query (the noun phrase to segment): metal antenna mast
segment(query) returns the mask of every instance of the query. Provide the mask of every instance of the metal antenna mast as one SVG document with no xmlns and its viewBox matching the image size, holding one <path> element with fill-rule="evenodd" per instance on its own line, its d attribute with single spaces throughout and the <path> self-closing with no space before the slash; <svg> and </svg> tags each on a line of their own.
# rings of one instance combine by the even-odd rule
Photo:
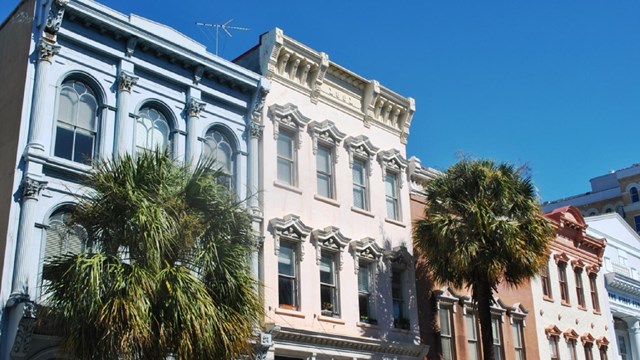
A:
<svg viewBox="0 0 640 360">
<path fill-rule="evenodd" d="M 234 30 L 249 31 L 249 28 L 233 26 L 228 25 L 235 19 L 231 19 L 226 22 L 222 24 L 214 24 L 199 22 L 194 23 L 198 26 L 206 27 L 215 28 L 215 54 L 218 55 L 219 34 L 219 30 L 222 29 L 229 37 L 233 37 L 229 30 Z"/>
</svg>

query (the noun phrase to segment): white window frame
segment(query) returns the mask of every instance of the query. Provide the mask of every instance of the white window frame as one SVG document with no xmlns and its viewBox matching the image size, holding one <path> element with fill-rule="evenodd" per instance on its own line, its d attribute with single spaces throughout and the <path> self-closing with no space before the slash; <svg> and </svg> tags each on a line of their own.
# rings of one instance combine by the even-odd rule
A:
<svg viewBox="0 0 640 360">
<path fill-rule="evenodd" d="M 328 194 L 320 195 L 318 180 L 316 183 L 316 194 L 322 197 L 337 200 L 335 165 L 338 160 L 338 147 L 346 135 L 338 130 L 334 123 L 328 119 L 321 122 L 313 121 L 308 124 L 310 135 L 312 139 L 312 145 L 313 153 L 316 157 L 316 164 L 317 164 L 320 148 L 327 150 L 329 157 L 329 172 L 321 172 L 316 166 L 316 177 L 325 176 L 329 177 L 329 183 Z"/>
<path fill-rule="evenodd" d="M 440 332 L 440 344 L 442 351 L 442 360 L 452 360 L 456 359 L 455 342 L 455 332 L 453 318 L 453 305 L 446 305 L 438 307 L 438 321 Z M 451 353 L 445 352 L 445 343 L 450 351 Z M 444 319 L 447 323 L 447 327 L 443 323 Z M 443 330 L 448 328 L 448 334 Z"/>
<path fill-rule="evenodd" d="M 359 207 L 355 206 L 355 196 L 352 200 L 352 209 L 358 209 L 366 211 L 371 211 L 370 183 L 369 179 L 373 172 L 372 163 L 379 149 L 372 144 L 368 137 L 361 135 L 356 137 L 349 137 L 345 139 L 345 142 L 349 157 L 349 166 L 353 173 L 354 162 L 359 161 L 364 164 L 363 174 L 364 184 L 360 184 L 360 185 L 364 192 L 364 207 Z M 353 189 L 355 189 L 356 184 L 352 182 Z"/>
<path fill-rule="evenodd" d="M 386 218 L 392 220 L 397 221 L 401 221 L 402 215 L 400 204 L 399 187 L 399 174 L 389 171 L 387 171 L 385 175 L 385 196 L 386 214 Z M 393 194 L 387 194 L 387 185 L 390 181 L 393 191 Z M 390 210 L 392 212 L 390 215 Z M 392 206 L 392 209 L 389 207 Z"/>
<path fill-rule="evenodd" d="M 297 155 L 297 149 L 295 136 L 288 130 L 279 131 L 278 137 L 276 140 L 276 155 L 277 159 L 276 168 L 276 177 L 277 181 L 290 186 L 297 186 L 298 179 L 297 162 L 298 164 Z M 279 152 L 280 147 L 279 144 L 285 137 L 291 154 L 290 158 Z M 281 179 L 279 170 L 281 161 L 287 164 L 289 168 L 288 175 L 288 179 Z"/>
<path fill-rule="evenodd" d="M 301 146 L 302 142 L 302 133 L 310 119 L 302 114 L 296 105 L 288 103 L 284 105 L 275 104 L 269 107 L 269 115 L 273 123 L 273 130 L 277 156 L 277 142 L 281 131 L 287 133 L 292 139 L 292 158 L 293 163 L 292 168 L 291 183 L 288 183 L 276 180 L 277 183 L 281 183 L 287 186 L 298 187 L 298 155 L 297 153 Z M 276 171 L 277 173 L 277 158 L 276 160 Z M 276 178 L 278 178 L 276 173 Z"/>
<path fill-rule="evenodd" d="M 408 164 L 407 160 L 401 155 L 399 150 L 394 149 L 383 151 L 378 152 L 378 159 L 382 168 L 382 178 L 385 189 L 385 197 L 386 219 L 393 221 L 402 221 L 403 218 L 401 196 L 401 190 L 403 186 L 402 176 Z M 395 192 L 390 197 L 386 192 L 386 188 L 388 176 L 393 176 L 395 188 Z M 392 197 L 393 203 L 397 210 L 394 217 L 389 217 L 389 210 L 387 202 Z"/>
<path fill-rule="evenodd" d="M 371 324 L 377 323 L 376 297 L 377 287 L 375 279 L 377 278 L 378 270 L 378 265 L 383 254 L 383 250 L 376 242 L 374 238 L 362 238 L 364 239 L 351 241 L 349 245 L 354 261 L 354 272 L 358 280 L 358 301 L 360 301 L 360 279 L 359 274 L 361 266 L 367 266 L 370 272 L 369 281 L 370 281 L 369 298 L 367 321 L 363 321 L 362 315 L 359 311 L 360 322 L 367 322 Z"/>
<path fill-rule="evenodd" d="M 293 256 L 292 263 L 293 275 L 286 274 L 282 274 L 279 269 L 280 262 L 278 256 L 278 307 L 292 310 L 296 310 L 296 311 L 300 309 L 299 287 L 299 265 L 298 246 L 293 242 L 288 241 L 284 241 L 282 245 L 286 246 L 291 248 Z M 291 296 L 292 300 L 292 304 L 285 304 L 281 302 L 280 295 L 280 279 L 283 277 L 292 282 L 292 292 Z"/>
<path fill-rule="evenodd" d="M 335 269 L 334 273 L 335 281 L 335 305 L 333 303 L 332 316 L 339 317 L 341 306 L 340 307 L 341 300 L 339 288 L 340 280 L 340 273 L 343 267 L 343 251 L 347 246 L 351 239 L 345 237 L 337 227 L 330 226 L 321 230 L 317 229 L 312 231 L 312 237 L 315 243 L 316 251 L 316 265 L 321 266 L 322 259 L 323 255 L 331 254 L 334 258 Z M 324 304 L 320 301 L 321 312 L 323 310 Z M 323 285 L 328 285 L 326 284 L 320 283 L 321 290 Z"/>
<path fill-rule="evenodd" d="M 330 261 L 329 265 L 332 277 L 332 283 L 322 282 L 322 271 L 319 267 L 320 289 L 321 314 L 325 316 L 340 317 L 340 292 L 339 269 L 338 262 L 339 264 L 339 254 L 329 250 L 321 250 L 321 256 L 320 265 L 321 267 L 324 259 L 329 259 Z M 330 297 L 329 301 L 323 301 L 322 296 L 323 288 L 330 290 Z"/>
</svg>

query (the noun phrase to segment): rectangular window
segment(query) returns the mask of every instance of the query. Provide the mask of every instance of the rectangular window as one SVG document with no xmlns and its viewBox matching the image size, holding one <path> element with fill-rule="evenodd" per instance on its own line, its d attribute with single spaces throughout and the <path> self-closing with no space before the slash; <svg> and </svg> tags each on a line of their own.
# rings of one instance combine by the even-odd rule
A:
<svg viewBox="0 0 640 360">
<path fill-rule="evenodd" d="M 334 198 L 333 185 L 333 163 L 332 159 L 333 155 L 330 148 L 323 146 L 318 146 L 316 158 L 317 174 L 317 194 L 327 198 Z"/>
<path fill-rule="evenodd" d="M 559 263 L 558 266 L 558 271 L 560 290 L 561 299 L 563 303 L 569 303 L 569 297 L 567 281 L 566 270 L 566 263 Z"/>
<path fill-rule="evenodd" d="M 373 299 L 372 273 L 371 269 L 373 265 L 367 262 L 361 261 L 359 263 L 358 278 L 359 309 L 360 321 L 373 324 L 377 323 L 373 311 Z"/>
<path fill-rule="evenodd" d="M 392 293 L 393 309 L 394 327 L 404 329 L 409 329 L 409 321 L 405 313 L 404 295 L 403 276 L 403 272 L 399 270 L 392 270 L 391 287 Z"/>
<path fill-rule="evenodd" d="M 607 347 L 605 346 L 601 346 L 599 349 L 600 356 L 600 360 L 608 360 L 607 351 Z"/>
<path fill-rule="evenodd" d="M 597 290 L 596 276 L 595 274 L 591 274 L 590 276 L 589 274 L 590 289 L 592 302 L 593 310 L 597 312 L 600 312 L 599 302 Z"/>
<path fill-rule="evenodd" d="M 279 307 L 289 309 L 298 310 L 298 292 L 297 265 L 295 245 L 291 243 L 281 242 L 278 257 L 278 266 L 279 282 L 278 286 L 279 300 Z"/>
<path fill-rule="evenodd" d="M 500 318 L 496 316 L 493 316 L 492 319 L 493 347 L 494 349 L 494 360 L 504 360 L 504 350 L 503 335 L 502 331 Z"/>
<path fill-rule="evenodd" d="M 479 350 L 480 350 L 478 334 L 479 334 L 478 327 L 478 323 L 477 318 L 475 313 L 468 311 L 465 316 L 465 320 L 467 340 L 467 356 L 469 360 L 477 360 L 481 358 Z"/>
<path fill-rule="evenodd" d="M 295 169 L 296 165 L 295 160 L 295 142 L 292 135 L 284 131 L 280 131 L 278 134 L 277 145 L 277 179 L 282 182 L 289 185 L 295 186 Z"/>
<path fill-rule="evenodd" d="M 524 324 L 523 320 L 518 319 L 514 319 L 512 325 L 513 345 L 514 343 L 515 359 L 518 360 L 526 360 L 525 348 L 524 343 L 524 334 L 523 332 L 524 328 Z"/>
<path fill-rule="evenodd" d="M 579 267 L 574 270 L 576 285 L 577 300 L 579 307 L 585 308 L 586 307 L 585 302 L 583 285 L 582 278 L 582 271 Z"/>
<path fill-rule="evenodd" d="M 549 268 L 548 263 L 547 263 L 541 274 L 541 278 L 543 294 L 546 297 L 550 299 L 552 298 L 551 286 L 550 282 L 549 273 Z"/>
<path fill-rule="evenodd" d="M 365 210 L 369 210 L 368 201 L 367 179 L 366 172 L 366 163 L 363 161 L 358 159 L 354 159 L 352 167 L 353 195 L 353 206 Z"/>
<path fill-rule="evenodd" d="M 629 358 L 627 350 L 626 340 L 626 336 L 624 336 L 618 335 L 618 348 L 621 359 L 622 360 L 628 360 Z"/>
<path fill-rule="evenodd" d="M 451 309 L 448 307 L 441 307 L 439 310 L 440 330 L 440 334 L 442 350 L 442 360 L 453 360 L 455 355 L 454 352 L 454 340 L 452 323 L 451 318 Z"/>
<path fill-rule="evenodd" d="M 585 344 L 584 347 L 585 356 L 585 360 L 594 360 L 593 358 L 593 354 L 592 347 L 593 349 L 593 344 Z"/>
<path fill-rule="evenodd" d="M 634 216 L 635 228 L 636 232 L 640 232 L 640 215 L 636 215 L 638 216 Z"/>
<path fill-rule="evenodd" d="M 557 336 L 549 336 L 549 341 L 551 360 L 559 360 L 558 338 Z"/>
<path fill-rule="evenodd" d="M 577 360 L 577 342 L 575 339 L 572 339 L 568 340 L 568 348 L 570 356 L 570 360 Z"/>
<path fill-rule="evenodd" d="M 400 220 L 399 207 L 398 184 L 398 175 L 394 173 L 387 172 L 385 176 L 385 192 L 386 198 L 387 218 L 394 220 Z"/>
<path fill-rule="evenodd" d="M 336 256 L 333 254 L 324 252 L 321 254 L 320 269 L 321 309 L 324 315 L 332 316 L 339 315 L 338 288 L 338 284 L 336 270 Z"/>
</svg>

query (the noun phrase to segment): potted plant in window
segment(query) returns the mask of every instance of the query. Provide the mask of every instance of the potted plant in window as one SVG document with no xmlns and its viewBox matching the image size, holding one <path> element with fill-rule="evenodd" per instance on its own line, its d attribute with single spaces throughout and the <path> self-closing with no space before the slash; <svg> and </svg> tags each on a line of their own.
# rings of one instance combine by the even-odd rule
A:
<svg viewBox="0 0 640 360">
<path fill-rule="evenodd" d="M 325 316 L 329 316 L 329 317 L 334 315 L 333 308 L 333 304 L 329 302 L 325 302 L 322 304 L 321 315 Z"/>
<path fill-rule="evenodd" d="M 366 315 L 360 315 L 360 322 L 369 324 L 373 325 L 377 325 L 377 320 L 372 318 L 368 318 L 370 317 Z"/>
</svg>

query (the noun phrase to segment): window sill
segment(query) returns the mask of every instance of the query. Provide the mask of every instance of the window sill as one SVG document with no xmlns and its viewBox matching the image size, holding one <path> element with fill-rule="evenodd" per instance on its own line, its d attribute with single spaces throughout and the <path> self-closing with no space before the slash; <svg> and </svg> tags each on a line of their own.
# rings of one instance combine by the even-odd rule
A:
<svg viewBox="0 0 640 360">
<path fill-rule="evenodd" d="M 314 195 L 314 199 L 328 204 L 336 207 L 340 207 L 340 203 L 339 203 L 333 199 L 329 198 L 319 195 L 315 194 L 317 195 Z"/>
<path fill-rule="evenodd" d="M 405 329 L 394 327 L 391 329 L 395 332 L 403 334 L 413 334 L 413 331 L 408 329 Z"/>
<path fill-rule="evenodd" d="M 583 306 L 579 305 L 578 304 L 578 309 L 583 311 L 587 311 L 587 308 Z"/>
<path fill-rule="evenodd" d="M 593 310 L 593 313 L 597 315 L 601 315 L 602 314 L 601 311 L 595 310 Z"/>
<path fill-rule="evenodd" d="M 344 325 L 345 323 L 345 321 L 341 319 L 337 318 L 324 316 L 322 315 L 318 315 L 317 317 L 319 321 L 321 321 L 338 324 Z"/>
<path fill-rule="evenodd" d="M 303 319 L 306 318 L 306 315 L 299 311 L 280 308 L 276 308 L 275 311 L 276 314 L 290 316 Z"/>
<path fill-rule="evenodd" d="M 376 324 L 372 324 L 358 321 L 355 325 L 362 328 L 379 329 L 379 326 Z"/>
<path fill-rule="evenodd" d="M 387 218 L 385 218 L 385 222 L 398 226 L 405 228 L 406 226 L 407 225 L 399 221 Z"/>
<path fill-rule="evenodd" d="M 273 185 L 276 187 L 290 191 L 298 194 L 302 194 L 302 190 L 296 187 L 295 187 L 277 180 L 273 182 Z"/>
<path fill-rule="evenodd" d="M 553 304 L 554 300 L 554 299 L 550 297 L 546 296 L 543 296 L 543 300 L 545 301 L 552 302 Z"/>
<path fill-rule="evenodd" d="M 352 206 L 351 208 L 351 212 L 352 211 L 359 214 L 373 218 L 375 218 L 375 215 L 372 213 L 366 210 Z"/>
<path fill-rule="evenodd" d="M 571 304 L 565 301 L 561 301 L 561 305 L 567 307 L 571 307 Z"/>
<path fill-rule="evenodd" d="M 77 175 L 87 175 L 91 170 L 93 168 L 89 165 L 84 164 L 61 158 L 51 156 L 46 158 L 45 166 L 53 169 L 70 173 Z"/>
</svg>

